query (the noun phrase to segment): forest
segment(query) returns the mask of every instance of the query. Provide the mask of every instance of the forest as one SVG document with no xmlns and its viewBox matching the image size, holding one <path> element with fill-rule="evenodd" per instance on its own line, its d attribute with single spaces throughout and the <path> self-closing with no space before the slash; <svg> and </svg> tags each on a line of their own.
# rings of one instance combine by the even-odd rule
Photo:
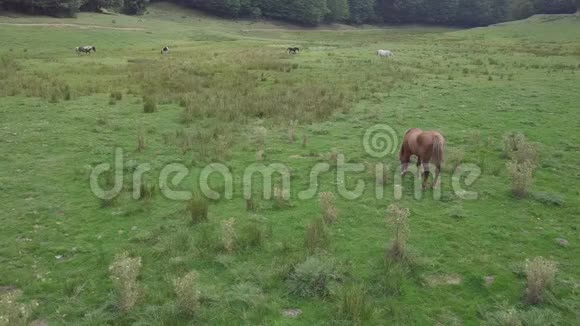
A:
<svg viewBox="0 0 580 326">
<path fill-rule="evenodd" d="M 526 18 L 534 14 L 548 14 L 573 13 L 580 9 L 580 0 L 173 0 L 181 5 L 199 9 L 220 16 L 232 18 L 273 18 L 313 26 L 324 23 L 371 24 L 431 24 L 457 26 L 483 26 L 495 23 Z M 31 14 L 40 14 L 65 17 L 74 17 L 79 11 L 96 11 L 103 8 L 131 15 L 142 14 L 146 11 L 149 0 L 0 0 L 0 7 L 9 10 Z"/>
</svg>

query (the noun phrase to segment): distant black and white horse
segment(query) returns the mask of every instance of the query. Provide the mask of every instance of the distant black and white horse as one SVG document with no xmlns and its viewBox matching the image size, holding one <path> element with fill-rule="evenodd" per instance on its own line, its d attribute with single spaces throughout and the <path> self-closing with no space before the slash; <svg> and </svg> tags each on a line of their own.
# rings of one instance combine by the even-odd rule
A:
<svg viewBox="0 0 580 326">
<path fill-rule="evenodd" d="M 164 55 L 168 54 L 169 52 L 169 48 L 166 46 L 164 46 L 161 51 L 161 54 Z"/>
<path fill-rule="evenodd" d="M 78 46 L 80 47 L 76 47 L 75 50 L 77 54 L 78 55 L 82 55 L 80 54 L 85 53 L 90 54 L 92 50 L 92 52 L 96 52 L 96 48 L 93 46 Z"/>
<path fill-rule="evenodd" d="M 392 57 L 394 55 L 392 51 L 388 50 L 378 50 L 377 53 L 378 56 L 381 57 Z"/>
<path fill-rule="evenodd" d="M 289 54 L 295 54 L 299 52 L 301 50 L 297 47 L 289 47 L 287 50 Z"/>
</svg>

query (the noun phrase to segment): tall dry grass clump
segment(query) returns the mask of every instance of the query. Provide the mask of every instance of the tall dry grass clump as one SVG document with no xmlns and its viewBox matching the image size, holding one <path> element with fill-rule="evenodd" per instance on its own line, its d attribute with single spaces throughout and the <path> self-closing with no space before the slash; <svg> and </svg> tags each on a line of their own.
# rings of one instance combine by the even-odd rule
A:
<svg viewBox="0 0 580 326">
<path fill-rule="evenodd" d="M 265 157 L 265 153 L 264 150 L 258 150 L 256 153 L 256 161 L 259 162 L 264 161 Z"/>
<path fill-rule="evenodd" d="M 32 314 L 33 309 L 39 304 L 36 301 L 29 304 L 21 303 L 20 299 L 22 295 L 22 290 L 13 289 L 4 293 L 0 293 L 0 326 L 24 326 L 29 325 L 29 320 Z"/>
<path fill-rule="evenodd" d="M 247 199 L 246 200 L 246 211 L 251 212 L 256 212 L 258 209 L 258 205 L 254 199 L 253 198 L 249 198 Z"/>
<path fill-rule="evenodd" d="M 334 205 L 334 195 L 329 192 L 323 192 L 319 194 L 319 206 L 321 210 L 325 223 L 330 225 L 336 223 L 338 218 L 338 214 L 337 210 Z"/>
<path fill-rule="evenodd" d="M 114 91 L 110 93 L 109 104 L 112 105 L 116 104 L 117 101 L 121 101 L 123 97 L 123 96 L 122 92 L 118 91 Z M 64 94 L 69 94 L 69 100 L 70 98 L 70 90 L 71 89 L 67 88 L 68 92 Z M 65 98 L 66 100 L 66 95 Z"/>
<path fill-rule="evenodd" d="M 340 154 L 340 152 L 335 148 L 334 147 L 328 155 L 329 159 L 329 165 L 332 167 L 336 168 L 338 163 L 338 157 Z"/>
<path fill-rule="evenodd" d="M 137 282 L 137 278 L 139 274 L 141 266 L 141 258 L 139 257 L 131 258 L 127 252 L 121 254 L 116 256 L 113 262 L 109 267 L 110 276 L 113 283 L 118 292 L 119 298 L 119 307 L 122 312 L 128 312 L 134 307 L 140 296 L 141 291 Z"/>
<path fill-rule="evenodd" d="M 292 144 L 296 141 L 296 137 L 295 133 L 297 124 L 298 126 L 298 121 L 296 120 L 291 120 L 289 121 L 288 130 L 288 141 L 291 145 Z"/>
<path fill-rule="evenodd" d="M 263 150 L 265 146 L 267 134 L 268 134 L 268 130 L 264 127 L 262 126 L 258 126 L 253 129 L 253 133 L 252 137 L 255 144 L 258 150 Z"/>
<path fill-rule="evenodd" d="M 512 133 L 504 136 L 504 145 L 503 147 L 505 156 L 515 162 L 520 163 L 528 162 L 535 167 L 539 162 L 539 155 L 537 145 L 530 143 L 524 135 L 520 133 Z"/>
<path fill-rule="evenodd" d="M 513 194 L 518 197 L 521 198 L 525 197 L 528 193 L 533 181 L 533 173 L 539 162 L 539 156 L 536 144 L 529 143 L 524 135 L 520 133 L 512 133 L 504 137 L 504 155 L 511 160 L 506 165 L 507 170 L 511 180 L 511 186 Z"/>
<path fill-rule="evenodd" d="M 338 314 L 341 319 L 350 321 L 354 324 L 360 324 L 369 318 L 371 311 L 367 301 L 368 301 L 367 294 L 364 287 L 361 285 L 347 285 L 339 292 Z"/>
<path fill-rule="evenodd" d="M 306 229 L 305 238 L 305 246 L 309 254 L 315 254 L 318 250 L 327 248 L 329 241 L 328 231 L 324 220 L 318 217 L 313 219 L 308 225 Z"/>
<path fill-rule="evenodd" d="M 185 314 L 189 316 L 193 316 L 199 311 L 200 307 L 200 301 L 201 291 L 199 290 L 198 279 L 198 273 L 195 271 L 191 271 L 182 277 L 175 279 L 173 283 L 175 292 L 177 299 L 177 305 L 180 311 Z"/>
<path fill-rule="evenodd" d="M 290 194 L 288 190 L 281 187 L 275 186 L 273 189 L 273 199 L 274 207 L 280 209 L 286 208 L 291 206 L 290 198 Z"/>
<path fill-rule="evenodd" d="M 543 257 L 537 257 L 532 260 L 527 262 L 524 269 L 527 281 L 527 285 L 524 294 L 524 301 L 528 304 L 538 304 L 543 301 L 545 292 L 550 289 L 553 284 L 557 270 L 556 263 L 552 261 L 544 259 Z"/>
<path fill-rule="evenodd" d="M 522 162 L 512 161 L 505 164 L 511 180 L 511 188 L 512 192 L 516 197 L 521 198 L 525 197 L 528 193 L 531 186 L 533 182 L 533 174 L 534 168 L 532 164 L 528 162 Z"/>
<path fill-rule="evenodd" d="M 221 222 L 221 239 L 223 247 L 226 251 L 226 252 L 230 253 L 234 252 L 236 248 L 237 236 L 235 228 L 235 218 L 231 218 L 227 220 Z"/>
<path fill-rule="evenodd" d="M 239 229 L 239 247 L 250 248 L 259 248 L 263 247 L 264 243 L 271 233 L 271 228 L 266 224 L 264 219 L 253 217 L 243 223 Z"/>
<path fill-rule="evenodd" d="M 182 117 L 182 122 L 185 124 L 190 124 L 197 118 L 201 117 L 202 113 L 199 107 L 196 103 L 192 98 L 193 97 L 187 97 L 189 98 L 183 100 L 183 109 L 181 119 Z"/>
<path fill-rule="evenodd" d="M 200 195 L 195 194 L 192 198 L 188 203 L 187 208 L 193 224 L 197 224 L 209 221 L 208 220 L 208 216 L 209 204 L 207 200 Z"/>
<path fill-rule="evenodd" d="M 137 150 L 138 152 L 142 152 L 146 149 L 145 133 L 143 129 L 139 129 L 137 135 Z"/>
<path fill-rule="evenodd" d="M 387 223 L 393 227 L 393 238 L 389 246 L 386 251 L 386 257 L 398 262 L 405 261 L 408 257 L 407 241 L 409 232 L 408 219 L 410 212 L 408 208 L 403 208 L 396 204 L 391 204 L 388 209 Z"/>
</svg>

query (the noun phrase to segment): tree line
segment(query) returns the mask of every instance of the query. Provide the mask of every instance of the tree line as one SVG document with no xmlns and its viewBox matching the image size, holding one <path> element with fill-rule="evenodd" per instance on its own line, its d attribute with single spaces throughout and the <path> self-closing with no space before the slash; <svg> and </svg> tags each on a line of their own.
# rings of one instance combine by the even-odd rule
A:
<svg viewBox="0 0 580 326">
<path fill-rule="evenodd" d="M 573 13 L 580 9 L 580 0 L 171 0 L 179 4 L 199 9 L 218 15 L 233 18 L 244 17 L 259 18 L 264 17 L 284 20 L 309 25 L 338 22 L 352 24 L 375 23 L 418 23 L 467 26 L 479 26 L 528 17 L 537 13 L 555 14 L 560 13 Z M 60 16 L 73 16 L 80 11 L 95 11 L 101 8 L 106 8 L 129 14 L 139 14 L 144 12 L 149 0 L 0 0 L 0 6 L 10 9 L 35 14 L 44 14 Z"/>
<path fill-rule="evenodd" d="M 104 8 L 113 10 L 127 14 L 134 15 L 143 13 L 150 0 L 0 0 L 0 8 L 22 12 L 30 14 L 46 15 L 64 17 L 74 17 L 80 11 L 96 11 Z"/>
</svg>

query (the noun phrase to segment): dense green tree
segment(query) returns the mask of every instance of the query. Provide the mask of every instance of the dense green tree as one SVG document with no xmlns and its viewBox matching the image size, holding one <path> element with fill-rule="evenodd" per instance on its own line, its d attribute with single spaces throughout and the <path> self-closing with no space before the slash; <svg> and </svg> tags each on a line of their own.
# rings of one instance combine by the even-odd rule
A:
<svg viewBox="0 0 580 326">
<path fill-rule="evenodd" d="M 222 15 L 233 17 L 237 17 L 239 15 L 241 8 L 241 4 L 240 0 L 185 0 L 184 2 L 189 5 L 193 7 L 207 10 L 217 14 Z"/>
<path fill-rule="evenodd" d="M 457 20 L 458 24 L 466 26 L 478 26 L 487 25 L 498 22 L 503 20 L 494 16 L 501 13 L 502 14 L 508 9 L 500 8 L 494 5 L 498 2 L 494 0 L 460 0 L 458 5 Z"/>
<path fill-rule="evenodd" d="M 534 3 L 530 0 L 511 0 L 510 7 L 510 18 L 518 20 L 519 19 L 524 19 L 529 17 L 535 13 Z"/>
<path fill-rule="evenodd" d="M 258 18 L 262 16 L 262 10 L 261 10 L 259 5 L 258 0 L 240 0 L 240 15 L 247 17 L 256 18 Z"/>
<path fill-rule="evenodd" d="M 326 17 L 328 21 L 333 22 L 339 22 L 348 20 L 350 15 L 349 8 L 348 0 L 327 0 L 327 5 L 329 13 Z"/>
<path fill-rule="evenodd" d="M 367 22 L 371 22 L 375 20 L 375 0 L 349 0 L 350 21 L 356 24 L 359 24 Z"/>
<path fill-rule="evenodd" d="M 96 11 L 101 8 L 112 8 L 119 9 L 124 7 L 124 0 L 82 0 L 81 3 L 81 10 L 86 11 Z"/>
<path fill-rule="evenodd" d="M 453 24 L 456 22 L 459 0 L 442 0 L 438 1 L 424 1 L 423 9 L 424 9 L 423 15 L 428 23 L 443 24 Z"/>
<path fill-rule="evenodd" d="M 80 0 L 8 0 L 4 0 L 4 7 L 8 7 L 9 9 L 21 11 L 32 14 L 42 14 L 68 17 L 75 16 L 81 6 Z"/>
<path fill-rule="evenodd" d="M 149 2 L 149 0 L 124 0 L 123 12 L 130 15 L 142 14 L 145 10 L 147 5 Z"/>
<path fill-rule="evenodd" d="M 574 13 L 577 7 L 574 0 L 535 0 L 533 2 L 537 13 L 553 14 L 564 13 Z"/>
<path fill-rule="evenodd" d="M 322 22 L 327 15 L 329 11 L 325 0 L 260 0 L 259 4 L 263 15 L 270 17 L 283 19 L 305 24 L 314 25 Z"/>
<path fill-rule="evenodd" d="M 269 17 L 311 25 L 327 22 L 347 21 L 357 24 L 381 21 L 391 23 L 428 23 L 448 25 L 481 26 L 513 19 L 525 18 L 535 13 L 573 13 L 580 8 L 580 0 L 169 0 L 220 15 L 230 17 Z M 79 10 L 94 11 L 100 8 L 120 8 L 126 14 L 141 14 L 150 0 L 0 0 L 0 6 L 32 14 L 44 14 L 60 16 L 74 16 Z"/>
<path fill-rule="evenodd" d="M 394 4 L 398 15 L 403 22 L 421 22 L 427 20 L 427 16 L 431 15 L 432 13 L 425 10 L 425 5 L 429 0 L 424 1 L 422 0 L 395 0 Z"/>
</svg>

